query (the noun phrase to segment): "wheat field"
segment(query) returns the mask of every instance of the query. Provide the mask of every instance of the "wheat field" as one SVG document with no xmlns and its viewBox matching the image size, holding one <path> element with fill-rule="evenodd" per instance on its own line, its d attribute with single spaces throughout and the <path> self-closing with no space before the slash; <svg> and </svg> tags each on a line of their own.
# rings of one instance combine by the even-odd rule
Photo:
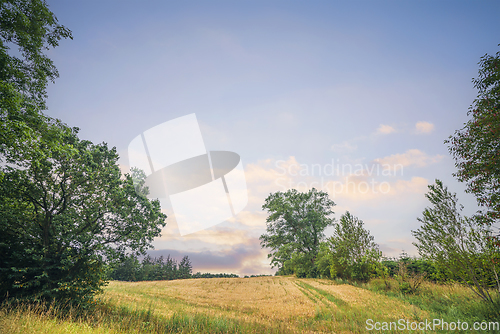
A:
<svg viewBox="0 0 500 334">
<path fill-rule="evenodd" d="M 248 324 L 248 328 L 256 327 L 270 332 L 301 333 L 307 332 L 314 333 L 329 332 L 342 333 L 365 332 L 366 320 L 370 318 L 376 321 L 397 321 L 401 319 L 416 321 L 428 317 L 424 311 L 395 299 L 349 285 L 339 285 L 330 280 L 312 279 L 299 279 L 292 277 L 258 277 L 254 278 L 221 278 L 144 282 L 111 282 L 107 288 L 104 297 L 110 304 L 130 308 L 139 307 L 150 310 L 156 315 L 167 318 L 179 314 L 199 315 L 219 319 L 229 319 L 242 323 Z"/>
<path fill-rule="evenodd" d="M 436 313 L 431 314 L 399 297 L 375 292 L 368 289 L 324 279 L 302 279 L 294 277 L 268 277 L 190 279 L 167 281 L 133 282 L 111 281 L 92 309 L 84 314 L 52 309 L 38 309 L 31 306 L 9 309 L 4 307 L 0 309 L 0 333 L 45 333 L 49 334 L 70 333 L 271 333 L 367 333 L 367 321 L 394 323 L 400 321 L 419 322 L 436 317 Z M 474 305 L 474 295 L 463 286 L 426 283 L 423 294 L 414 298 L 423 298 L 456 312 L 456 305 Z M 383 333 L 401 333 L 397 329 Z"/>
</svg>

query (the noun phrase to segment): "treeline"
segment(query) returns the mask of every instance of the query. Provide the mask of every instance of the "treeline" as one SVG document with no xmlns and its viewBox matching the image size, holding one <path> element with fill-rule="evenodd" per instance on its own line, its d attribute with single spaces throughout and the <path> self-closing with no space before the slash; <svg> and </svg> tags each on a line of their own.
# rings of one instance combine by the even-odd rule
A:
<svg viewBox="0 0 500 334">
<path fill-rule="evenodd" d="M 203 273 L 197 272 L 190 277 L 193 278 L 237 278 L 240 276 L 235 274 L 220 273 L 216 274 L 210 273 Z"/>
<path fill-rule="evenodd" d="M 398 258 L 383 258 L 380 263 L 382 268 L 387 271 L 385 274 L 379 270 L 378 272 L 373 273 L 373 277 L 379 277 L 383 278 L 385 277 L 398 278 L 401 274 L 401 268 L 403 266 L 408 275 L 417 276 L 421 276 L 427 280 L 435 283 L 460 282 L 461 280 L 460 276 L 455 273 L 448 267 L 436 261 L 419 257 L 410 257 L 407 253 L 403 251 Z M 492 271 L 489 279 L 490 283 L 494 283 L 494 274 Z"/>
<path fill-rule="evenodd" d="M 153 258 L 148 255 L 140 261 L 136 256 L 131 255 L 115 263 L 109 265 L 108 274 L 109 279 L 124 281 L 143 281 L 166 280 L 184 279 L 193 278 L 235 278 L 240 277 L 235 274 L 219 273 L 215 274 L 211 273 L 203 273 L 197 272 L 192 275 L 192 265 L 188 256 L 184 256 L 179 263 L 169 255 L 166 258 L 162 256 Z"/>
<path fill-rule="evenodd" d="M 398 257 L 388 258 L 383 256 L 369 231 L 365 229 L 363 221 L 354 216 L 347 211 L 334 226 L 333 235 L 318 243 L 318 251 L 301 253 L 296 250 L 288 253 L 284 252 L 292 248 L 293 244 L 289 243 L 281 246 L 279 262 L 277 262 L 278 270 L 275 275 L 295 275 L 300 278 L 322 278 L 361 282 L 366 282 L 373 278 L 394 279 L 400 281 L 403 292 L 414 292 L 424 279 L 435 283 L 458 282 L 473 285 L 472 281 L 478 281 L 481 289 L 498 286 L 496 263 L 496 253 L 492 254 L 485 249 L 481 252 L 478 243 L 475 252 L 465 251 L 458 255 L 458 250 L 451 249 L 445 254 L 438 254 L 442 257 L 433 257 L 429 254 L 424 253 L 419 243 L 414 244 L 426 257 L 412 257 L 403 251 Z M 466 243 L 472 243 L 471 239 L 481 231 L 476 228 L 466 232 L 463 226 L 460 234 L 448 236 L 457 240 L 457 249 L 459 241 Z M 450 256 L 451 260 L 446 260 L 445 255 Z M 469 265 L 462 265 L 466 259 Z M 489 234 L 483 234 L 484 240 Z M 420 230 L 412 232 L 417 235 Z M 473 272 L 472 276 L 466 272 Z"/>
<path fill-rule="evenodd" d="M 457 281 L 468 287 L 483 301 L 500 310 L 500 234 L 498 230 L 500 217 L 500 51 L 495 56 L 485 55 L 481 58 L 478 77 L 473 79 L 474 87 L 478 89 L 478 94 L 468 112 L 470 118 L 462 129 L 458 130 L 445 141 L 458 169 L 453 175 L 466 185 L 466 192 L 474 195 L 480 208 L 473 216 L 464 216 L 456 194 L 452 192 L 439 180 L 428 186 L 429 191 L 425 195 L 430 204 L 417 219 L 421 224 L 419 228 L 410 232 L 416 240 L 413 244 L 418 251 L 420 258 L 415 260 L 403 255 L 398 259 L 383 259 L 381 251 L 368 231 L 364 229 L 362 221 L 346 212 L 337 223 L 332 216 L 334 203 L 327 192 L 312 189 L 305 194 L 294 189 L 270 194 L 261 208 L 268 212 L 266 233 L 260 236 L 261 246 L 268 249 L 272 267 L 278 267 L 278 275 L 294 274 L 299 277 L 321 277 L 365 282 L 374 277 L 387 278 L 397 278 L 402 292 L 415 292 L 422 280 L 427 279 L 438 282 Z M 324 232 L 329 225 L 335 228 L 333 235 L 327 238 Z"/>
<path fill-rule="evenodd" d="M 108 275 L 110 279 L 124 281 L 142 281 L 165 280 L 184 279 L 191 278 L 192 274 L 192 265 L 188 256 L 184 256 L 179 263 L 169 255 L 166 258 L 162 256 L 153 258 L 148 255 L 140 261 L 136 256 L 132 255 L 125 258 L 120 262 L 110 265 Z"/>
<path fill-rule="evenodd" d="M 279 268 L 276 275 L 295 275 L 301 278 L 325 278 L 356 282 L 366 282 L 377 277 L 384 281 L 389 290 L 396 280 L 396 287 L 403 293 L 416 293 L 425 279 L 439 283 L 450 282 L 459 282 L 465 284 L 480 298 L 492 305 L 498 305 L 500 286 L 500 252 L 492 231 L 477 217 L 468 217 L 460 215 L 461 207 L 455 194 L 451 192 L 437 179 L 435 185 L 429 185 L 429 192 L 425 195 L 431 204 L 418 219 L 422 224 L 419 229 L 411 231 L 417 242 L 413 243 L 419 252 L 420 258 L 411 258 L 405 252 L 396 259 L 384 258 L 372 235 L 364 226 L 363 221 L 348 212 L 344 213 L 337 222 L 331 217 L 333 204 L 327 193 L 313 189 L 306 193 L 301 193 L 294 189 L 284 192 L 278 192 L 270 195 L 263 206 L 269 213 L 267 220 L 267 233 L 260 236 L 261 245 L 270 249 L 271 264 Z M 326 237 L 324 231 L 327 226 L 334 226 L 332 236 Z"/>
<path fill-rule="evenodd" d="M 106 283 L 106 260 L 122 256 L 130 252 L 142 253 L 152 247 L 152 242 L 166 224 L 166 215 L 162 213 L 159 201 L 147 199 L 144 183 L 136 182 L 130 174 L 123 175 L 118 164 L 119 156 L 115 147 L 106 143 L 95 144 L 78 136 L 79 128 L 66 125 L 63 121 L 46 115 L 47 85 L 58 77 L 58 71 L 46 53 L 64 39 L 72 37 L 71 31 L 59 23 L 44 0 L 17 0 L 0 2 L 0 245 L 0 302 L 4 300 L 44 301 L 61 305 L 91 306 L 95 294 L 101 292 Z"/>
</svg>

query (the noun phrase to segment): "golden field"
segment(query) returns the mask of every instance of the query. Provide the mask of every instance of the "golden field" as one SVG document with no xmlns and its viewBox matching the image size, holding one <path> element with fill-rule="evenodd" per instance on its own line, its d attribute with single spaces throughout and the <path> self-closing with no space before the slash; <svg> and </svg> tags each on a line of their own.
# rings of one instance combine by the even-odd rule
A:
<svg viewBox="0 0 500 334">
<path fill-rule="evenodd" d="M 341 333 L 364 332 L 366 319 L 370 318 L 379 321 L 396 321 L 400 319 L 415 321 L 429 317 L 426 313 L 416 307 L 386 296 L 376 294 L 367 290 L 349 285 L 337 285 L 333 281 L 318 279 L 299 279 L 292 277 L 258 277 L 254 278 L 221 278 L 144 282 L 111 282 L 106 291 L 105 296 L 113 305 L 131 307 L 138 305 L 154 310 L 154 314 L 163 317 L 171 317 L 175 314 L 198 314 L 212 318 L 229 319 L 250 324 L 257 324 L 271 331 L 293 333 L 309 332 L 314 333 L 329 332 Z"/>
<path fill-rule="evenodd" d="M 100 302 L 90 316 L 81 317 L 57 314 L 53 311 L 28 309 L 0 313 L 0 329 L 2 333 L 177 333 L 364 333 L 367 319 L 383 322 L 405 319 L 411 322 L 429 318 L 429 314 L 406 302 L 351 285 L 337 284 L 333 281 L 320 279 L 300 279 L 293 277 L 256 277 L 252 278 L 219 278 L 142 282 L 124 282 L 112 281 L 105 289 Z"/>
</svg>

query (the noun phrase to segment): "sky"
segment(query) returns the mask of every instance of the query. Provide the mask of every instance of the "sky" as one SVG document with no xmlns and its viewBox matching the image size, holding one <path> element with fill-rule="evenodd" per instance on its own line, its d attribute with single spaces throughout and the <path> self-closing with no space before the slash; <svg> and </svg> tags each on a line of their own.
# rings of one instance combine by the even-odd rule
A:
<svg viewBox="0 0 500 334">
<path fill-rule="evenodd" d="M 129 170 L 128 146 L 133 139 L 154 126 L 195 113 L 206 149 L 236 152 L 240 156 L 248 192 L 248 204 L 234 217 L 199 232 L 181 236 L 172 207 L 161 206 L 167 216 L 167 226 L 153 243 L 152 256 L 170 255 L 179 260 L 186 254 L 191 258 L 194 271 L 235 273 L 240 275 L 272 274 L 266 249 L 260 247 L 259 236 L 265 232 L 267 213 L 261 208 L 270 193 L 292 189 L 306 191 L 314 187 L 327 192 L 336 204 L 334 210 L 337 221 L 347 210 L 363 221 L 386 257 L 398 256 L 403 250 L 417 256 L 411 231 L 420 227 L 418 218 L 428 204 L 425 195 L 428 185 L 440 178 L 458 196 L 468 215 L 476 210 L 474 197 L 464 192 L 465 186 L 454 179 L 455 165 L 444 141 L 468 120 L 467 111 L 477 95 L 471 80 L 477 76 L 480 57 L 500 51 L 500 1 L 277 1 L 203 1 L 47 0 L 48 4 L 61 23 L 73 31 L 73 40 L 61 41 L 60 46 L 47 52 L 61 75 L 48 89 L 47 114 L 80 129 L 80 138 L 118 148 L 123 173 Z M 166 151 L 180 143 L 164 142 Z M 327 237 L 332 235 L 333 227 L 324 231 Z"/>
</svg>

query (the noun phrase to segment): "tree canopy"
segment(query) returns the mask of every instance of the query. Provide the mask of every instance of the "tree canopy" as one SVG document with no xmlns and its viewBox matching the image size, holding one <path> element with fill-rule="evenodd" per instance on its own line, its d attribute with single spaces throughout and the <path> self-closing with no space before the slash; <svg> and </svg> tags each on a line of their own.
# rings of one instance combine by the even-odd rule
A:
<svg viewBox="0 0 500 334">
<path fill-rule="evenodd" d="M 319 251 L 320 243 L 324 238 L 324 231 L 327 226 L 332 225 L 334 220 L 331 216 L 333 213 L 332 208 L 335 204 L 329 197 L 328 193 L 313 188 L 306 193 L 301 193 L 294 189 L 283 192 L 278 192 L 268 195 L 262 208 L 269 213 L 267 220 L 267 232 L 260 237 L 262 247 L 266 247 L 271 249 L 269 256 L 273 267 L 277 266 L 281 270 L 285 269 L 285 262 L 293 259 L 309 267 L 313 266 Z"/>
<path fill-rule="evenodd" d="M 5 0 L 0 3 L 0 79 L 2 83 L 2 93 L 13 90 L 20 93 L 28 100 L 42 109 L 45 109 L 46 88 L 48 81 L 53 81 L 58 77 L 58 73 L 52 61 L 45 55 L 44 51 L 58 46 L 60 40 L 64 38 L 72 38 L 71 31 L 62 25 L 58 24 L 58 20 L 50 10 L 44 0 Z M 12 55 L 11 47 L 16 47 L 19 53 Z"/>
<path fill-rule="evenodd" d="M 160 210 L 159 202 L 149 200 L 136 190 L 131 176 L 127 175 L 122 179 L 120 170 L 117 164 L 118 156 L 115 148 L 109 149 L 106 144 L 95 145 L 88 141 L 78 139 L 76 132 L 57 122 L 47 125 L 47 133 L 43 133 L 36 146 L 24 154 L 15 156 L 20 167 L 2 166 L 3 177 L 0 183 L 1 218 L 0 225 L 2 232 L 0 246 L 2 254 L 0 277 L 4 294 L 8 291 L 10 296 L 31 296 L 83 298 L 86 293 L 98 291 L 103 282 L 98 270 L 104 259 L 115 258 L 130 250 L 142 253 L 147 249 L 154 237 L 158 235 L 166 217 Z M 82 283 L 77 283 L 74 278 L 79 276 Z"/>
<path fill-rule="evenodd" d="M 423 259 L 430 260 L 445 268 L 457 277 L 481 298 L 488 302 L 494 303 L 494 299 L 490 294 L 490 289 L 493 285 L 500 294 L 500 283 L 498 277 L 499 266 L 498 262 L 499 258 L 497 253 L 492 248 L 488 237 L 492 234 L 484 225 L 478 224 L 476 219 L 460 215 L 464 206 L 459 205 L 456 194 L 450 192 L 441 181 L 437 180 L 434 185 L 429 185 L 429 192 L 425 195 L 432 205 L 424 210 L 422 217 L 417 219 L 423 224 L 420 228 L 411 232 L 417 240 L 415 245 Z"/>
<path fill-rule="evenodd" d="M 43 53 L 48 49 L 58 46 L 60 40 L 66 38 L 72 38 L 71 31 L 58 23 L 57 17 L 49 10 L 45 0 L 5 0 L 0 3 L 0 163 L 18 164 L 18 155 L 26 155 L 40 139 L 43 132 L 48 132 L 47 124 L 57 122 L 41 114 L 45 107 L 46 90 L 48 82 L 53 81 L 58 77 L 58 73 L 52 61 Z"/>
<path fill-rule="evenodd" d="M 161 213 L 159 202 L 146 199 L 142 182 L 134 184 L 131 175 L 122 176 L 117 163 L 118 155 L 115 148 L 108 148 L 107 143 L 95 144 L 78 138 L 78 129 L 69 127 L 59 120 L 44 115 L 47 82 L 54 80 L 59 75 L 52 62 L 43 52 L 49 48 L 57 46 L 60 39 L 71 37 L 71 31 L 60 25 L 44 0 L 7 0 L 0 3 L 0 255 L 0 298 L 10 297 L 40 300 L 70 300 L 76 303 L 88 301 L 105 283 L 104 260 L 124 256 L 127 252 L 144 253 L 164 225 L 166 216 Z M 18 47 L 18 54 L 12 52 L 12 47 Z"/>
<path fill-rule="evenodd" d="M 120 261 L 111 265 L 109 272 L 109 276 L 114 280 L 131 281 L 143 281 L 184 279 L 191 278 L 192 274 L 192 267 L 191 262 L 188 256 L 184 256 L 179 263 L 169 255 L 166 258 L 162 256 L 158 258 L 152 258 L 148 255 L 143 258 L 141 264 L 135 255 L 128 255 Z"/>
<path fill-rule="evenodd" d="M 445 142 L 449 144 L 449 150 L 456 162 L 455 164 L 458 170 L 455 174 L 459 181 L 467 183 L 467 192 L 475 195 L 479 205 L 486 209 L 481 217 L 484 222 L 490 224 L 500 220 L 500 51 L 494 56 L 486 55 L 482 57 L 479 63 L 480 67 L 478 78 L 473 79 L 474 87 L 478 89 L 478 95 L 468 113 L 472 118 L 459 130 Z M 500 243 L 497 239 L 497 244 L 500 248 Z"/>
<path fill-rule="evenodd" d="M 335 229 L 333 235 L 328 240 L 328 245 L 331 252 L 331 260 L 330 273 L 331 277 L 340 277 L 344 279 L 352 279 L 362 281 L 368 280 L 375 269 L 381 258 L 381 253 L 378 246 L 374 241 L 374 237 L 363 227 L 363 221 L 354 216 L 348 211 L 342 215 L 339 222 L 335 224 Z"/>
</svg>

